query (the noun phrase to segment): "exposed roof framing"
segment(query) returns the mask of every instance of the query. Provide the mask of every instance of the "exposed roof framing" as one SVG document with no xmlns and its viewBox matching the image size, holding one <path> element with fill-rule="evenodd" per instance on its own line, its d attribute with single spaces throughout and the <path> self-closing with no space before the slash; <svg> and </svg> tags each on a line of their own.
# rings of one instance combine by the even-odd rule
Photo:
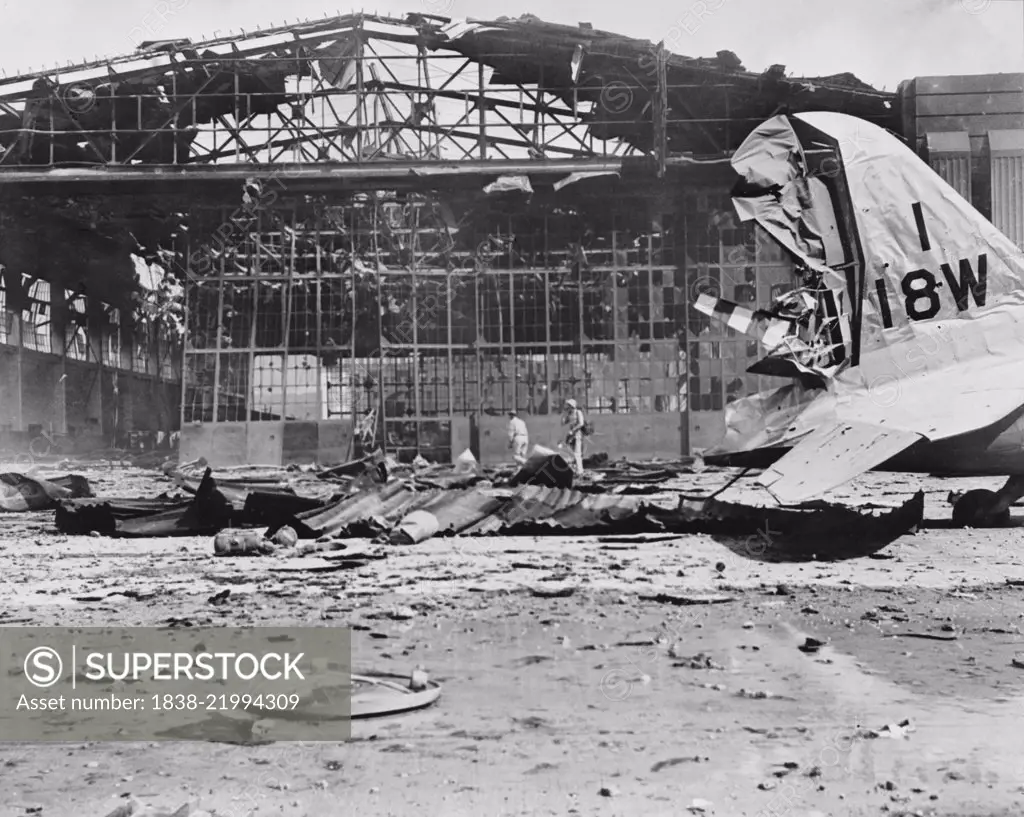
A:
<svg viewBox="0 0 1024 817">
<path fill-rule="evenodd" d="M 848 112 L 891 126 L 896 120 L 892 94 L 878 92 L 849 75 L 804 79 L 787 78 L 779 65 L 762 74 L 747 71 L 730 51 L 706 60 L 666 54 L 649 42 L 591 29 L 550 24 L 530 16 L 492 21 L 455 21 L 419 13 L 400 18 L 356 14 L 196 43 L 183 40 L 146 43 L 133 54 L 0 80 L 0 182 L 7 168 L 239 165 L 266 167 L 284 163 L 366 165 L 384 162 L 445 163 L 611 158 L 660 152 L 664 155 L 721 155 L 735 148 L 755 124 L 780 110 L 830 109 Z"/>
</svg>

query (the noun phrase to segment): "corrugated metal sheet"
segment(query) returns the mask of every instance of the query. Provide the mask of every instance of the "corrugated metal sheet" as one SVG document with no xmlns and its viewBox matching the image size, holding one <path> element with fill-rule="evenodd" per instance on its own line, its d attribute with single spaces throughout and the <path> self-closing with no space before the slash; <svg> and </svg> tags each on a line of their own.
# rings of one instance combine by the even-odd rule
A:
<svg viewBox="0 0 1024 817">
<path fill-rule="evenodd" d="M 568 532 L 582 533 L 615 530 L 632 533 L 651 531 L 699 532 L 749 536 L 760 531 L 769 538 L 789 534 L 808 541 L 816 554 L 827 541 L 829 553 L 844 537 L 862 548 L 888 542 L 920 522 L 923 511 L 923 492 L 903 506 L 877 516 L 825 504 L 804 510 L 747 506 L 710 499 L 681 498 L 675 509 L 643 504 L 638 498 L 538 486 L 498 489 L 485 484 L 463 490 L 413 492 L 404 482 L 383 487 L 379 486 L 343 500 L 317 514 L 300 513 L 304 525 L 314 524 L 316 532 L 328 532 L 341 536 L 357 536 L 387 531 L 393 544 L 413 544 L 444 533 L 463 536 L 480 535 Z"/>
<path fill-rule="evenodd" d="M 430 502 L 420 505 L 419 509 L 433 514 L 437 521 L 439 534 L 452 533 L 459 534 L 497 511 L 508 502 L 507 498 L 498 492 L 482 488 L 470 488 L 458 491 L 446 491 Z"/>
<path fill-rule="evenodd" d="M 1024 250 L 1024 130 L 992 130 L 987 133 L 991 163 L 992 223 L 1020 248 Z"/>
<path fill-rule="evenodd" d="M 611 522 L 619 522 L 637 516 L 644 506 L 635 498 L 618 495 L 587 495 L 581 502 L 563 509 L 543 520 L 539 520 L 539 524 L 544 527 L 580 531 L 604 526 Z"/>
<path fill-rule="evenodd" d="M 421 509 L 437 515 L 439 532 L 447 532 L 465 536 L 506 534 L 541 529 L 580 530 L 601 527 L 609 521 L 626 519 L 637 514 L 642 506 L 637 498 L 606 494 L 586 494 L 576 490 L 533 486 L 524 486 L 512 492 L 505 490 L 470 489 L 456 496 L 446 497 Z"/>
<path fill-rule="evenodd" d="M 517 526 L 547 518 L 586 499 L 588 495 L 575 490 L 567 489 L 549 488 L 538 486 L 524 486 L 513 495 L 494 513 L 465 531 L 465 535 L 492 535 Z"/>
<path fill-rule="evenodd" d="M 373 487 L 338 502 L 324 509 L 300 514 L 296 518 L 296 529 L 303 528 L 314 536 L 367 534 L 382 527 L 381 522 L 392 523 L 412 509 L 414 503 L 427 501 L 441 493 L 440 489 L 416 493 L 400 481 L 383 487 Z"/>
<path fill-rule="evenodd" d="M 929 162 L 932 168 L 968 202 L 971 202 L 971 146 L 969 133 L 964 131 L 926 133 L 925 140 Z"/>
</svg>

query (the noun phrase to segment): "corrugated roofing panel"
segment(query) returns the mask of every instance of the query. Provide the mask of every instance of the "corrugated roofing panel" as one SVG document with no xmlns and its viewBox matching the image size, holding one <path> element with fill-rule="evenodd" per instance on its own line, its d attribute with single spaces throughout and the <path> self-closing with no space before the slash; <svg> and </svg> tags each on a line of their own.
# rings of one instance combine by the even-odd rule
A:
<svg viewBox="0 0 1024 817">
<path fill-rule="evenodd" d="M 933 132 L 925 134 L 929 162 L 934 171 L 967 201 L 971 202 L 971 145 L 969 133 L 965 131 L 952 131 L 950 132 Z"/>
<path fill-rule="evenodd" d="M 991 159 L 991 171 L 992 223 L 1019 247 L 1024 250 L 1024 130 L 995 130 L 987 132 Z"/>
<path fill-rule="evenodd" d="M 505 498 L 485 489 L 471 488 L 465 490 L 444 492 L 436 501 L 422 506 L 422 510 L 429 511 L 438 519 L 438 534 L 454 532 L 458 533 L 472 527 L 499 509 L 506 502 Z"/>
<path fill-rule="evenodd" d="M 464 531 L 465 535 L 480 535 L 495 534 L 526 523 L 546 518 L 563 509 L 579 502 L 586 496 L 579 491 L 530 485 L 521 487 L 489 515 Z"/>
<path fill-rule="evenodd" d="M 636 514 L 641 506 L 639 500 L 633 497 L 618 495 L 588 495 L 580 502 L 561 510 L 547 519 L 540 521 L 540 525 L 565 530 L 580 530 L 603 526 L 609 518 L 619 520 L 626 519 Z"/>
<path fill-rule="evenodd" d="M 417 494 L 400 482 L 396 482 L 386 486 L 370 488 L 351 497 L 346 498 L 327 508 L 312 514 L 300 514 L 297 518 L 299 522 L 317 535 L 342 534 L 358 523 L 372 524 L 374 518 L 390 518 L 417 499 L 424 500 L 440 491 Z"/>
<path fill-rule="evenodd" d="M 489 516 L 464 531 L 464 535 L 489 535 L 540 528 L 571 530 L 603 526 L 608 518 L 620 519 L 635 515 L 641 506 L 637 498 L 606 494 L 586 494 L 575 490 L 525 486 L 508 499 Z"/>
</svg>

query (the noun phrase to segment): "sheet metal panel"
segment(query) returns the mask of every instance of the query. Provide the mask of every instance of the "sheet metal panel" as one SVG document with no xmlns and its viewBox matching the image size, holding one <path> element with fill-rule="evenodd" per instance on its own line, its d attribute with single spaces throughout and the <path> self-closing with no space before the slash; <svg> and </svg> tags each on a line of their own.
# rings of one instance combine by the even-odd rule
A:
<svg viewBox="0 0 1024 817">
<path fill-rule="evenodd" d="M 447 491 L 440 493 L 435 500 L 418 507 L 432 514 L 437 520 L 437 535 L 452 533 L 459 533 L 473 527 L 498 512 L 507 501 L 501 496 L 480 488 L 470 488 L 458 491 Z"/>
<path fill-rule="evenodd" d="M 361 524 L 376 517 L 391 520 L 401 516 L 418 503 L 428 501 L 442 494 L 441 490 L 427 491 L 418 493 L 411 490 L 403 483 L 395 482 L 383 487 L 371 487 L 355 495 L 344 498 L 324 509 L 298 515 L 297 522 L 307 528 L 318 536 L 332 534 L 340 535 Z"/>
<path fill-rule="evenodd" d="M 915 150 L 924 148 L 926 134 L 937 132 L 968 131 L 976 157 L 984 150 L 987 130 L 1008 129 L 1024 128 L 1024 104 L 1021 96 L 1024 91 L 1024 73 L 979 75 L 920 77 L 901 84 L 899 92 L 902 109 L 903 132 Z"/>
<path fill-rule="evenodd" d="M 782 505 L 796 504 L 813 498 L 846 482 L 895 456 L 923 438 L 921 434 L 864 423 L 838 421 L 821 426 L 806 437 L 758 478 L 758 483 L 767 488 Z"/>
<path fill-rule="evenodd" d="M 1024 73 L 999 73 L 993 74 L 952 75 L 917 77 L 912 81 L 916 94 L 923 96 L 932 95 L 949 95 L 1010 93 L 1021 94 L 1024 90 Z"/>
<path fill-rule="evenodd" d="M 581 502 L 586 495 L 571 489 L 561 489 L 538 486 L 522 486 L 500 510 L 463 531 L 464 535 L 486 534 L 496 534 L 516 526 L 548 518 L 556 513 Z"/>
<path fill-rule="evenodd" d="M 971 202 L 971 147 L 969 131 L 954 131 L 952 132 L 933 132 L 925 134 L 925 139 L 929 164 L 938 175 L 952 187 L 967 201 Z"/>
<path fill-rule="evenodd" d="M 990 170 L 993 224 L 1019 247 L 1024 250 L 1024 129 L 1008 130 L 990 130 L 987 135 L 991 164 Z"/>
</svg>

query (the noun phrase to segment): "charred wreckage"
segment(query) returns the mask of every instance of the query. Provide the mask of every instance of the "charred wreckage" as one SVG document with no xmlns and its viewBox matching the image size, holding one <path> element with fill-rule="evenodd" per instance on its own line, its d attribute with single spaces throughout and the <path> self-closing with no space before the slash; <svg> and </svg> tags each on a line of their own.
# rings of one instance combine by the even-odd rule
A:
<svg viewBox="0 0 1024 817">
<path fill-rule="evenodd" d="M 830 414 L 804 397 L 818 390 L 832 395 L 863 355 L 865 305 L 876 316 L 863 270 L 886 261 L 857 227 L 849 176 L 863 122 L 870 154 L 885 158 L 928 211 L 931 171 L 893 134 L 905 129 L 900 95 L 872 89 L 849 74 L 794 79 L 780 66 L 751 73 L 731 51 L 708 58 L 683 57 L 649 42 L 533 18 L 462 21 L 415 13 L 401 19 L 359 14 L 210 40 L 147 41 L 130 55 L 0 80 L 0 256 L 4 317 L 0 376 L 20 387 L 0 395 L 0 418 L 9 454 L 37 436 L 70 441 L 66 453 L 96 457 L 107 448 L 163 468 L 177 491 L 153 500 L 96 497 L 82 478 L 45 473 L 58 459 L 3 476 L 4 510 L 56 509 L 61 531 L 125 536 L 216 535 L 218 555 L 254 555 L 314 543 L 313 551 L 345 550 L 354 535 L 404 545 L 447 533 L 625 530 L 749 534 L 773 525 L 799 554 L 817 554 L 813 541 L 842 530 L 853 555 L 878 549 L 922 522 L 923 495 L 878 516 L 805 501 L 816 494 L 768 479 L 765 486 L 789 508 L 734 506 L 705 493 L 638 501 L 687 472 L 710 473 L 695 452 L 713 450 L 722 465 L 768 448 L 765 464 L 802 453 L 798 441 L 852 432 L 857 444 L 825 452 L 830 463 L 866 448 L 827 488 L 877 466 L 934 432 L 905 423 L 879 431 L 885 415 Z M 552 444 L 561 435 L 559 409 L 572 398 L 595 423 L 589 473 L 581 479 Z M 519 411 L 542 444 L 521 472 L 500 471 L 509 411 Z M 148 447 L 175 437 L 179 456 L 123 451 L 146 436 Z M 977 499 L 971 513 L 1001 517 L 1005 509 Z M 939 439 L 986 430 L 949 425 Z M 1003 421 L 1003 398 L 991 402 L 992 425 Z M 658 459 L 657 471 L 617 463 Z M 780 376 L 795 380 L 789 391 L 771 391 Z M 264 528 L 266 536 L 222 532 Z"/>
</svg>

